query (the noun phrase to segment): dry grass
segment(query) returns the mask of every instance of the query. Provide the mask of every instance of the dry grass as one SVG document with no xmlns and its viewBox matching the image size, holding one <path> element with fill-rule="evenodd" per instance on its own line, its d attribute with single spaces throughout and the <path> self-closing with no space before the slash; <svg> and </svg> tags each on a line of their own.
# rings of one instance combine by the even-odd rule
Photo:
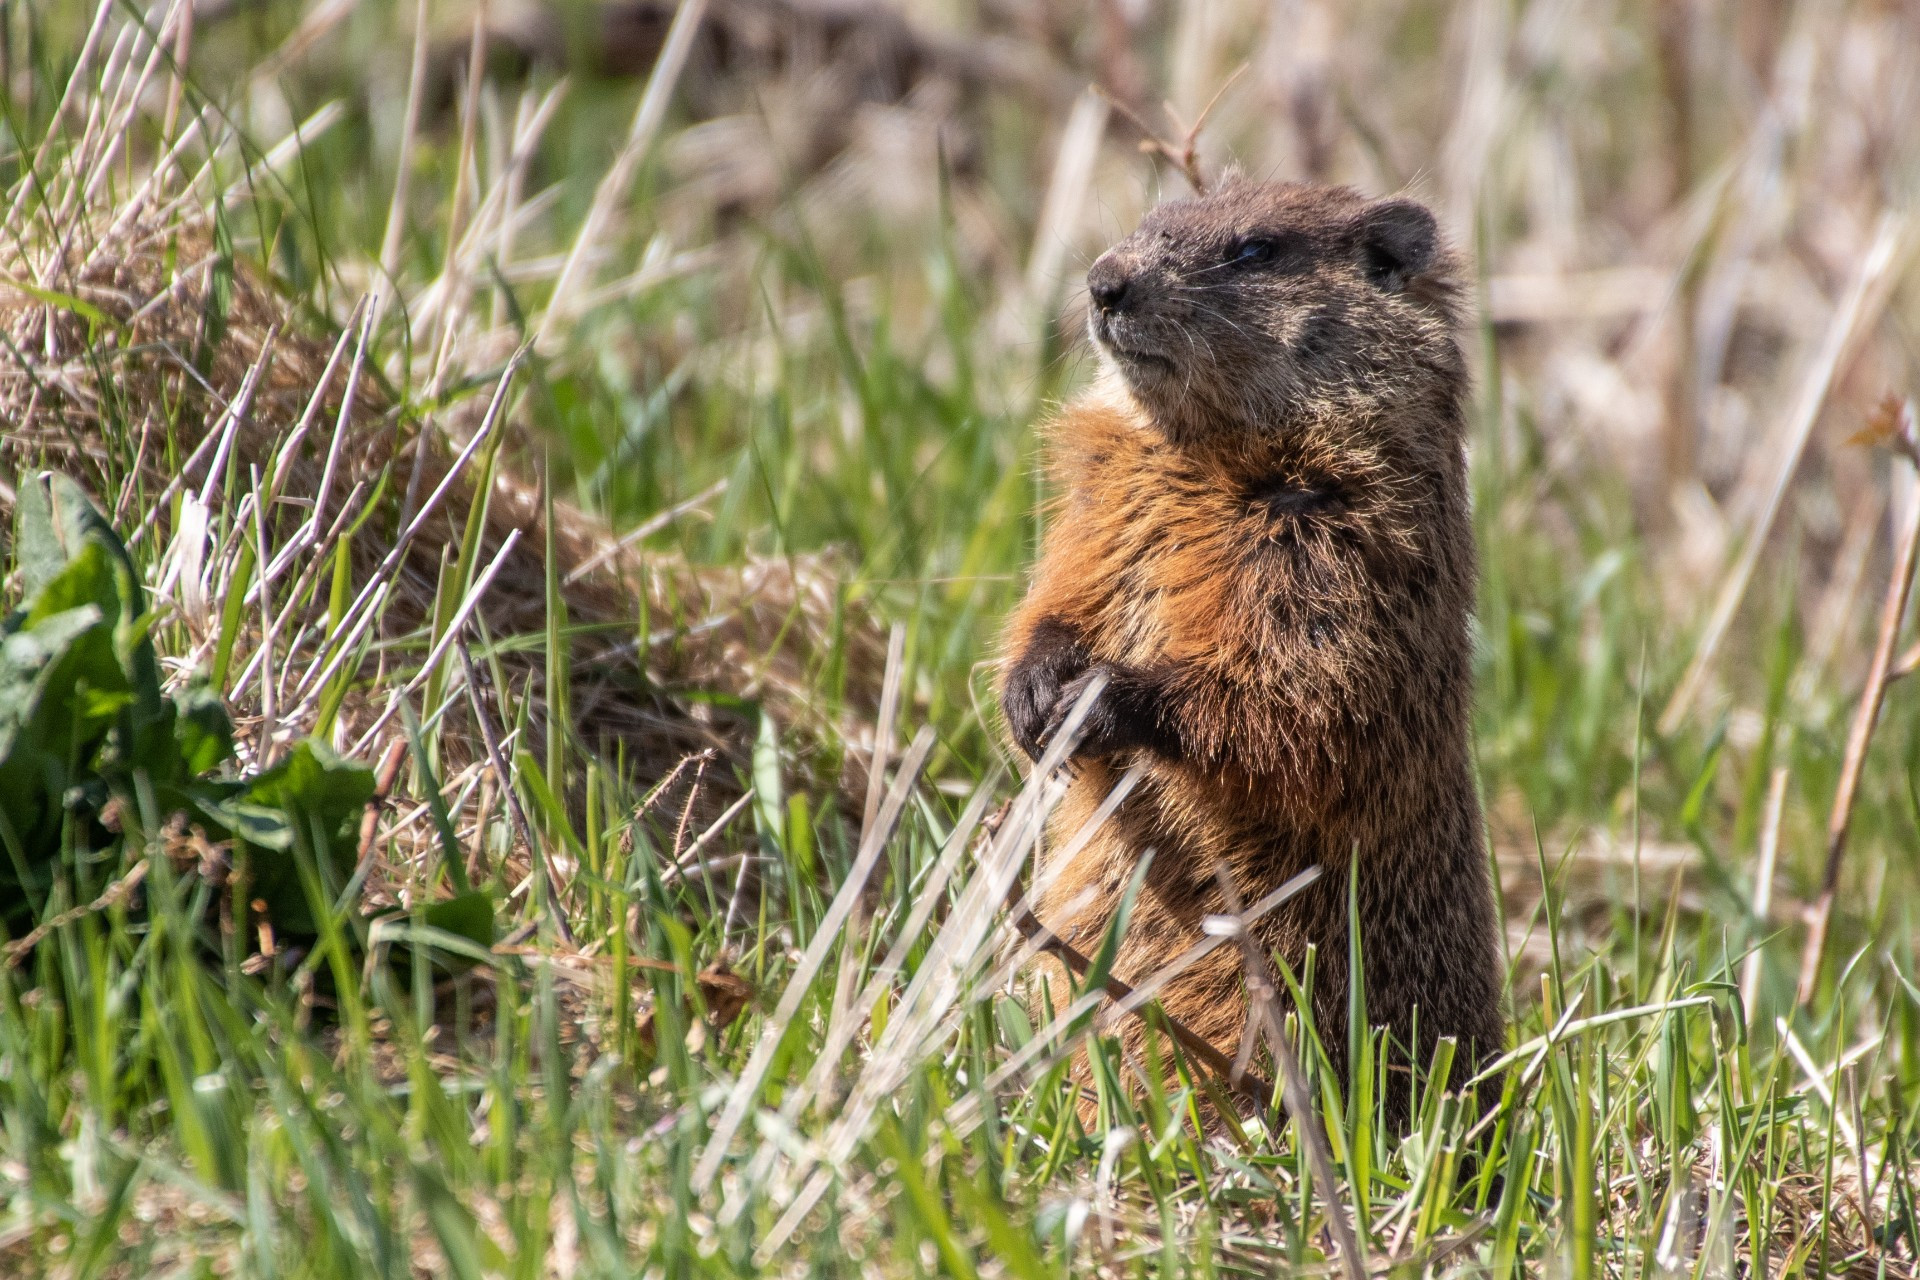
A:
<svg viewBox="0 0 1920 1280">
<path fill-rule="evenodd" d="M 370 903 L 415 905 L 445 893 L 436 786 L 455 842 L 512 932 L 483 971 L 420 996 L 367 977 L 363 1013 L 213 981 L 107 906 L 56 924 L 19 980 L 0 974 L 0 1265 L 27 1274 L 269 1274 L 963 1273 L 1334 1272 L 1324 1197 L 1337 1196 L 1377 1274 L 1913 1274 L 1912 691 L 1896 684 L 1864 767 L 1832 963 L 1804 1002 L 1787 973 L 1893 537 L 1915 513 L 1911 469 L 1848 440 L 1886 391 L 1913 385 L 1910 178 L 1920 167 L 1916 15 L 1882 4 L 1275 3 L 866 7 L 713 0 L 671 60 L 667 4 L 595 9 L 607 40 L 569 45 L 545 8 L 495 12 L 479 68 L 467 6 L 265 6 L 254 30 L 218 6 L 100 9 L 97 28 L 4 10 L 14 120 L 0 256 L 0 457 L 78 474 L 135 540 L 172 677 L 212 670 L 242 727 L 247 768 L 310 731 L 373 761 L 418 723 L 431 769 L 409 772 L 376 832 Z M 1377 1133 L 1300 1045 L 1338 1169 L 1330 1188 L 1278 1113 L 1215 1133 L 1100 1038 L 1096 996 L 1035 1035 L 1017 977 L 1031 956 L 1005 907 L 1049 795 L 1029 784 L 998 831 L 974 838 L 1004 786 L 982 689 L 994 631 L 1031 543 L 1028 422 L 1075 383 L 1076 278 L 1088 258 L 1181 179 L 1143 159 L 1129 111 L 1174 138 L 1243 63 L 1200 136 L 1199 164 L 1410 190 L 1436 203 L 1483 273 L 1475 474 L 1483 550 L 1481 761 L 1509 922 L 1521 1087 L 1482 1131 L 1437 1099 L 1407 1143 Z M 62 48 L 74 86 L 58 109 L 18 73 L 27 49 Z M 99 973 L 129 1002 L 95 1018 L 79 995 Z M 156 1041 L 199 1053 L 169 1093 Z"/>
<path fill-rule="evenodd" d="M 0 370 L 0 412 L 17 424 L 0 447 L 15 464 L 58 466 L 83 479 L 122 526 L 162 549 L 162 589 L 191 646 L 173 657 L 182 673 L 205 667 L 222 641 L 220 606 L 237 588 L 258 604 L 257 557 L 281 568 L 267 583 L 268 608 L 246 608 L 229 644 L 232 671 L 277 671 L 278 687 L 243 680 L 228 692 L 256 757 L 314 730 L 319 707 L 304 681 L 330 654 L 325 571 L 348 529 L 345 589 L 354 601 L 383 586 L 367 636 L 375 649 L 346 672 L 357 683 L 333 731 L 336 744 L 379 754 L 365 733 L 385 709 L 367 692 L 434 629 L 449 564 L 462 558 L 489 566 L 518 538 L 473 609 L 473 621 L 492 637 L 536 636 L 545 629 L 548 539 L 568 622 L 577 629 L 571 729 L 593 748 L 625 741 L 640 776 L 658 778 L 693 751 L 720 750 L 744 766 L 752 728 L 675 700 L 677 690 L 766 702 L 783 723 L 817 736 L 833 731 L 855 739 L 876 706 L 880 642 L 829 553 L 702 569 L 620 544 L 600 522 L 559 501 L 548 518 L 538 483 L 522 477 L 526 445 L 508 446 L 490 468 L 469 447 L 483 425 L 505 439 L 524 439 L 511 414 L 490 402 L 508 395 L 497 370 L 475 373 L 476 392 L 445 407 L 397 406 L 379 368 L 366 365 L 361 311 L 331 334 L 190 221 L 126 225 L 115 207 L 85 207 L 56 240 L 48 222 L 19 227 L 0 263 L 0 312 L 13 356 Z M 855 678 L 841 724 L 822 723 L 812 692 L 825 654 L 836 642 L 847 645 Z M 544 708 L 543 671 L 524 649 L 500 657 L 514 697 Z M 480 758 L 478 735 L 455 689 L 450 763 L 459 768 Z M 234 490 L 260 498 L 261 518 L 243 501 L 210 548 L 205 512 Z M 475 508 L 483 512 L 471 549 L 462 547 Z M 418 504 L 438 494 L 436 509 L 420 520 Z"/>
</svg>

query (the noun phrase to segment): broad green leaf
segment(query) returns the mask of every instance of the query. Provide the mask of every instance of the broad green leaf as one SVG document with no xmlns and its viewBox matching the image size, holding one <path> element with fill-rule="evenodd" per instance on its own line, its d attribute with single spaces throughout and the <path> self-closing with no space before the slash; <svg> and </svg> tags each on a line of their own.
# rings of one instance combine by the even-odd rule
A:
<svg viewBox="0 0 1920 1280">
<path fill-rule="evenodd" d="M 428 906 L 422 914 L 427 925 L 468 940 L 483 948 L 490 948 L 495 940 L 495 911 L 491 896 L 482 891 L 470 891 Z"/>
<path fill-rule="evenodd" d="M 374 777 L 369 767 L 343 758 L 321 741 L 310 739 L 295 744 L 283 760 L 252 780 L 244 794 L 250 803 L 300 814 L 315 821 L 333 844 L 350 844 L 356 833 L 361 812 L 374 791 Z"/>
<path fill-rule="evenodd" d="M 360 816 L 374 792 L 374 776 L 365 766 L 343 759 L 322 742 L 310 739 L 297 743 L 283 760 L 251 781 L 239 794 L 214 807 L 213 813 L 226 821 L 234 835 L 249 845 L 248 870 L 253 897 L 263 901 L 276 928 L 290 934 L 311 935 L 317 927 L 299 873 L 295 848 L 303 838 L 311 841 L 315 855 L 327 859 L 336 879 L 344 879 L 351 871 Z"/>
<path fill-rule="evenodd" d="M 187 773 L 193 775 L 208 773 L 232 756 L 232 728 L 230 719 L 220 697 L 203 682 L 196 682 L 175 696 L 176 717 L 174 731 L 180 757 Z"/>
<path fill-rule="evenodd" d="M 409 973 L 412 947 L 422 947 L 430 961 L 443 972 L 458 973 L 492 960 L 491 949 L 496 937 L 495 906 L 492 897 L 484 891 L 471 891 L 426 906 L 415 919 L 404 914 L 388 915 L 376 922 L 376 936 L 394 943 L 389 959 L 393 968 L 402 975 Z"/>
<path fill-rule="evenodd" d="M 30 602 L 91 543 L 97 543 L 131 581 L 136 581 L 126 551 L 107 518 L 78 483 L 62 473 L 47 471 L 26 478 L 19 487 L 15 518 L 15 551 L 25 596 Z M 127 616 L 139 613 L 142 602 L 136 585 Z"/>
</svg>

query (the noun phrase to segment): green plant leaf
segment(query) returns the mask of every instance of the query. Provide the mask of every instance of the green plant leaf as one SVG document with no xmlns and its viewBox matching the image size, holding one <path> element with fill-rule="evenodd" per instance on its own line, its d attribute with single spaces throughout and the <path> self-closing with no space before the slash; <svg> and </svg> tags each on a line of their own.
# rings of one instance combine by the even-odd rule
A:
<svg viewBox="0 0 1920 1280">
<path fill-rule="evenodd" d="M 493 899 L 484 891 L 470 891 L 428 906 L 423 913 L 425 923 L 432 927 L 466 939 L 483 948 L 490 948 L 495 940 L 495 917 Z"/>
<path fill-rule="evenodd" d="M 283 760 L 251 781 L 245 794 L 250 802 L 303 815 L 318 823 L 332 841 L 351 843 L 362 810 L 375 791 L 372 770 L 342 757 L 321 741 L 309 739 L 296 743 Z"/>
<path fill-rule="evenodd" d="M 15 511 L 15 553 L 25 597 L 31 602 L 91 544 L 98 544 L 116 563 L 113 568 L 124 572 L 128 581 L 136 584 L 131 598 L 122 605 L 128 618 L 140 613 L 143 601 L 127 551 L 109 522 L 80 484 L 61 472 L 43 471 L 21 481 Z"/>
<path fill-rule="evenodd" d="M 327 860 L 338 881 L 351 874 L 360 815 L 376 789 L 371 769 L 341 757 L 321 741 L 309 739 L 296 744 L 284 759 L 246 784 L 241 792 L 210 807 L 235 836 L 250 846 L 249 867 L 253 896 L 264 902 L 276 929 L 295 935 L 311 935 L 317 929 L 293 854 L 303 835 L 311 842 L 316 857 Z"/>
<path fill-rule="evenodd" d="M 8 857 L 0 860 L 0 916 L 10 928 L 17 926 L 40 899 L 61 851 L 62 813 L 70 801 L 76 802 L 83 828 L 106 796 L 104 786 L 83 786 L 100 780 L 93 765 L 131 694 L 114 650 L 110 629 L 99 607 L 91 604 L 56 612 L 0 640 L 0 815 L 4 815 Z"/>
<path fill-rule="evenodd" d="M 206 683 L 197 681 L 175 696 L 174 702 L 176 713 L 174 733 L 181 761 L 187 773 L 194 775 L 208 773 L 233 755 L 232 725 L 222 700 Z"/>
</svg>

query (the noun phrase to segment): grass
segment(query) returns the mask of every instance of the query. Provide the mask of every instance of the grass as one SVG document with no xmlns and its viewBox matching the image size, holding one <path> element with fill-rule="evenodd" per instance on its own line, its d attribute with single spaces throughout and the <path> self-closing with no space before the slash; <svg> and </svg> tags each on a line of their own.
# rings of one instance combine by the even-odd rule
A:
<svg viewBox="0 0 1920 1280">
<path fill-rule="evenodd" d="M 1900 118 L 1898 99 L 1823 100 L 1769 187 L 1737 176 L 1763 109 L 1695 35 L 1696 173 L 1655 213 L 1631 207 L 1664 109 L 1648 54 L 1595 70 L 1577 56 L 1594 32 L 1653 42 L 1651 17 L 1462 11 L 1496 52 L 1445 37 L 1442 5 L 1359 6 L 1333 78 L 1361 85 L 1369 57 L 1498 87 L 1493 117 L 1429 137 L 1417 88 L 1343 108 L 1342 163 L 1376 187 L 1444 140 L 1439 197 L 1461 194 L 1482 264 L 1474 481 L 1483 562 L 1476 739 L 1509 930 L 1514 1070 L 1488 1123 L 1423 1090 L 1406 1140 L 1376 1122 L 1387 1079 L 1332 1080 L 1312 1029 L 1291 1018 L 1339 1176 L 1317 1185 L 1297 1129 L 1277 1108 L 1203 1131 L 1204 1074 L 1137 1091 L 1093 998 L 1036 1027 L 1004 901 L 1046 793 L 1011 770 L 992 724 L 986 663 L 1035 541 L 1034 420 L 1081 378 L 1081 360 L 1023 279 L 1025 245 L 1110 236 L 1148 185 L 1123 140 L 1101 155 L 1077 220 L 1036 227 L 1054 165 L 1042 111 L 1009 92 L 954 112 L 978 149 L 854 219 L 843 191 L 871 138 L 814 167 L 797 149 L 756 204 L 714 200 L 694 121 L 670 116 L 590 242 L 578 239 L 643 90 L 620 80 L 452 76 L 444 103 L 414 74 L 412 6 L 365 5 L 277 65 L 302 15 L 280 3 L 197 31 L 186 68 L 174 64 L 180 7 L 107 7 L 98 42 L 78 6 L 5 6 L 4 386 L 9 467 L 68 469 L 112 512 L 157 600 L 152 634 L 173 680 L 210 671 L 236 714 L 245 771 L 312 731 L 372 764 L 403 743 L 362 896 L 396 913 L 372 926 L 349 894 L 293 952 L 253 935 L 220 855 L 126 836 L 85 872 L 97 886 L 148 866 L 140 897 L 69 893 L 38 945 L 0 961 L 0 1270 L 25 1275 L 1331 1274 L 1330 1202 L 1353 1220 L 1370 1264 L 1396 1275 L 1911 1275 L 1920 1013 L 1914 970 L 1916 693 L 1894 684 L 1866 765 L 1828 960 L 1810 1000 L 1797 1001 L 1798 903 L 1810 902 L 1883 572 L 1879 511 L 1911 507 L 1912 473 L 1838 441 L 1861 417 L 1842 387 L 1703 698 L 1670 734 L 1659 723 L 1753 507 L 1743 466 L 1711 451 L 1648 497 L 1643 440 L 1581 399 L 1582 377 L 1630 390 L 1681 343 L 1639 311 L 1607 328 L 1517 319 L 1504 294 L 1552 244 L 1559 165 L 1622 197 L 1586 210 L 1594 241 L 1638 224 L 1706 315 L 1715 270 L 1743 254 L 1774 272 L 1735 325 L 1718 387 L 1762 421 L 1818 345 L 1853 262 L 1809 266 L 1758 229 L 1762 196 L 1869 216 L 1912 156 L 1902 124 L 1860 173 L 1819 171 L 1822 129 Z M 495 902 L 498 942 L 458 978 L 427 970 L 423 909 L 471 882 Z M 799 109 L 805 75 L 697 66 L 682 93 L 771 128 Z M 1849 367 L 1875 396 L 1914 385 L 1904 285 Z M 1180 49 L 1239 54 L 1180 8 L 1134 36 L 1158 73 L 1212 95 Z M 1801 16 L 1765 51 L 1837 66 L 1847 40 L 1899 42 L 1865 17 Z M 1218 136 L 1251 152 L 1261 106 L 1224 99 Z M 1778 844 L 1771 913 L 1755 912 L 1757 849 Z M 1844 544 L 1865 509 L 1864 587 L 1848 593 Z M 587 280 L 549 321 L 554 281 L 577 250 Z M 1089 1055 L 1090 1116 L 1067 1073 L 1076 1047 Z M 921 118 L 896 102 L 861 119 L 903 129 Z M 1724 521 L 1687 522 L 1694 481 Z M 172 140 L 181 160 L 141 196 Z"/>
</svg>

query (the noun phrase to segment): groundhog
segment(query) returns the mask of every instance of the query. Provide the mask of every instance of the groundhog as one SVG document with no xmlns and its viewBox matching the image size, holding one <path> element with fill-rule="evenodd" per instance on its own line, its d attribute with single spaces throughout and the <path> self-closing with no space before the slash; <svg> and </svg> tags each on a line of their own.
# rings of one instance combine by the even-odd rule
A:
<svg viewBox="0 0 1920 1280">
<path fill-rule="evenodd" d="M 1257 927 L 1259 940 L 1300 974 L 1314 946 L 1313 1016 L 1336 1072 L 1346 1078 L 1350 875 L 1354 860 L 1369 1023 L 1390 1028 L 1394 1048 L 1380 1077 L 1389 1123 L 1407 1125 L 1413 1065 L 1425 1071 L 1439 1037 L 1455 1039 L 1454 1087 L 1504 1047 L 1497 923 L 1470 754 L 1471 616 L 1476 569 L 1464 453 L 1467 374 L 1457 339 L 1460 270 L 1427 209 L 1405 198 L 1370 201 L 1349 189 L 1232 179 L 1204 197 L 1165 203 L 1092 265 L 1087 281 L 1099 379 L 1045 428 L 1056 497 L 1030 591 L 1006 630 L 1000 699 L 1013 743 L 1034 759 L 1096 673 L 1104 677 L 1041 857 L 1039 920 L 1085 950 L 1103 934 L 1140 859 L 1153 858 L 1117 956 L 1117 976 L 1139 983 L 1203 937 L 1203 918 L 1226 909 L 1216 872 L 1222 865 L 1247 903 L 1315 865 L 1325 874 Z M 1164 989 L 1166 1011 L 1231 1056 L 1246 1020 L 1241 951 L 1225 945 Z M 1132 763 L 1144 765 L 1142 781 L 1067 866 L 1049 865 Z"/>
</svg>

